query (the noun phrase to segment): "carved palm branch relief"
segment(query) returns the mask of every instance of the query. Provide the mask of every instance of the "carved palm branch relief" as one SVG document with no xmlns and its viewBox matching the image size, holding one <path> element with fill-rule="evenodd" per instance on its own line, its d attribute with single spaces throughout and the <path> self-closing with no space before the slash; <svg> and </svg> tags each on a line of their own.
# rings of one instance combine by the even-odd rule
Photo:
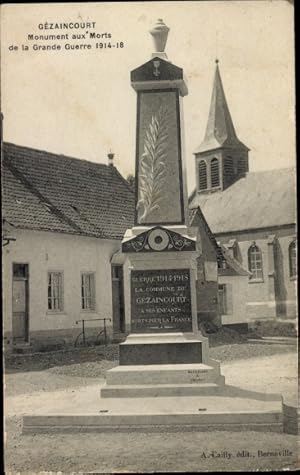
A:
<svg viewBox="0 0 300 475">
<path fill-rule="evenodd" d="M 163 198 L 166 175 L 166 169 L 165 160 L 167 152 L 167 141 L 168 135 L 167 131 L 168 121 L 168 110 L 161 105 L 157 114 L 152 116 L 150 123 L 145 135 L 144 144 L 144 150 L 140 161 L 139 182 L 139 199 L 137 205 L 137 209 L 140 213 L 139 222 L 143 224 L 152 212 L 160 208 L 160 204 Z"/>
</svg>

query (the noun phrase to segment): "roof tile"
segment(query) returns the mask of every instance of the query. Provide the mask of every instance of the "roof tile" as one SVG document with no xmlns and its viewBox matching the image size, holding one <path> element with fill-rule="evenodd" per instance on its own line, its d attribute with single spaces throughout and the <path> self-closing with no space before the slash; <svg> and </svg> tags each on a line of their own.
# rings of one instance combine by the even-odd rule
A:
<svg viewBox="0 0 300 475">
<path fill-rule="evenodd" d="M 126 181 L 114 167 L 20 146 L 9 143 L 3 143 L 3 166 L 3 214 L 6 220 L 17 227 L 23 227 L 31 229 L 48 230 L 113 239 L 119 239 L 123 237 L 125 230 L 133 225 L 134 207 L 134 195 Z"/>
<path fill-rule="evenodd" d="M 264 228 L 296 223 L 296 176 L 294 167 L 274 170 L 253 172 L 247 174 L 225 190 L 207 194 L 198 193 L 195 191 L 192 193 L 189 206 L 192 208 L 200 207 L 213 233 L 217 234 L 251 229 Z"/>
</svg>

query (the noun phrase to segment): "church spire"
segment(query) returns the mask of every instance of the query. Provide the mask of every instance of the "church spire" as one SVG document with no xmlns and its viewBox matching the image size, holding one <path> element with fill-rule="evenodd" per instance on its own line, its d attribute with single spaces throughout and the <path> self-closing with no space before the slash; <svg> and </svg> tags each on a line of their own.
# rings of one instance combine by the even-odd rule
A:
<svg viewBox="0 0 300 475">
<path fill-rule="evenodd" d="M 216 58 L 216 66 L 209 115 L 204 139 L 201 144 L 194 153 L 206 151 L 213 149 L 219 148 L 226 145 L 230 145 L 240 143 L 237 137 L 225 96 L 219 68 L 219 60 Z"/>
<path fill-rule="evenodd" d="M 219 69 L 218 60 L 216 60 L 216 67 L 208 121 L 204 138 L 201 144 L 195 152 L 197 192 L 202 193 L 209 193 L 224 190 L 248 172 L 248 154 L 249 148 L 242 143 L 237 137 L 226 99 Z"/>
</svg>

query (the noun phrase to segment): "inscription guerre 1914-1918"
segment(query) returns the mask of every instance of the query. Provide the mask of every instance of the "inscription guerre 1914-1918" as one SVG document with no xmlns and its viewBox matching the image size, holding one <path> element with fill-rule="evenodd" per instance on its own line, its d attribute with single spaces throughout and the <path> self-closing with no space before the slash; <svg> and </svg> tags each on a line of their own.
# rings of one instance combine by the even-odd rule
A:
<svg viewBox="0 0 300 475">
<path fill-rule="evenodd" d="M 182 331 L 187 332 L 192 331 L 191 300 L 190 283 L 190 273 L 189 269 L 170 269 L 168 270 L 133 270 L 131 273 L 131 331 L 136 333 L 167 332 Z"/>
</svg>

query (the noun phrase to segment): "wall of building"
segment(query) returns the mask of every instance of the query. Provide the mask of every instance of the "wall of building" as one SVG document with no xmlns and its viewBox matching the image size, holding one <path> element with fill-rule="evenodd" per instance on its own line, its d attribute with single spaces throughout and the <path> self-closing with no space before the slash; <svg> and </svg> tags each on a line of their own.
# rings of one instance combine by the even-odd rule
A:
<svg viewBox="0 0 300 475">
<path fill-rule="evenodd" d="M 197 295 L 197 306 L 198 324 L 208 320 L 218 325 L 222 324 L 218 312 L 218 285 L 217 262 L 216 250 L 208 234 L 202 221 L 199 216 L 196 216 L 193 222 L 193 226 L 198 226 L 201 243 L 201 255 L 197 260 L 197 279 L 196 283 Z"/>
<path fill-rule="evenodd" d="M 262 253 L 263 265 L 263 278 L 260 282 L 250 278 L 248 280 L 246 299 L 247 303 L 246 312 L 246 316 L 248 320 L 275 318 L 295 318 L 296 314 L 296 282 L 290 278 L 289 271 L 289 246 L 295 237 L 295 229 L 293 225 L 280 228 L 270 228 L 263 230 L 227 233 L 220 235 L 216 235 L 217 240 L 224 244 L 228 243 L 229 240 L 235 238 L 238 244 L 238 259 L 245 268 L 248 269 L 248 250 L 254 241 L 260 249 Z"/>
<path fill-rule="evenodd" d="M 247 323 L 246 308 L 246 301 L 245 296 L 247 292 L 248 282 L 248 277 L 239 275 L 219 275 L 219 285 L 225 284 L 226 288 L 227 300 L 227 314 L 221 316 L 222 325 L 236 324 Z"/>
<path fill-rule="evenodd" d="M 11 338 L 12 330 L 12 273 L 13 263 L 29 264 L 29 334 L 31 339 L 57 335 L 61 338 L 80 334 L 80 325 L 76 325 L 76 320 L 94 318 L 112 318 L 111 264 L 110 259 L 113 253 L 119 248 L 120 242 L 56 233 L 19 230 L 15 230 L 14 234 L 16 241 L 3 248 L 3 291 L 4 329 L 7 339 Z M 63 284 L 64 306 L 63 311 L 55 313 L 48 311 L 47 295 L 48 271 L 63 271 Z M 81 272 L 95 272 L 95 299 L 96 303 L 95 312 L 81 310 Z M 100 331 L 100 326 L 103 322 L 87 322 L 86 327 L 96 327 L 95 331 Z M 110 331 L 112 323 L 108 322 Z"/>
</svg>

